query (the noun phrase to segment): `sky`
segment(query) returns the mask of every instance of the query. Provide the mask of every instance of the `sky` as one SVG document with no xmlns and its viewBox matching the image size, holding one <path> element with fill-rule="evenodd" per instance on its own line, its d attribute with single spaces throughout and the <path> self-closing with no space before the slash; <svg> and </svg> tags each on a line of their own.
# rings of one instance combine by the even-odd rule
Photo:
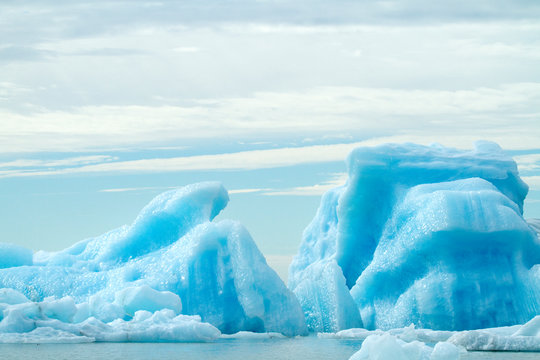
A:
<svg viewBox="0 0 540 360">
<path fill-rule="evenodd" d="M 247 227 L 257 244 L 282 276 L 302 237 L 302 232 L 314 215 L 323 192 L 346 181 L 345 157 L 355 146 L 370 146 L 387 142 L 435 143 L 467 149 L 480 139 L 496 141 L 515 159 L 530 190 L 525 205 L 525 217 L 540 217 L 540 2 L 533 0 L 445 1 L 411 0 L 397 1 L 305 0 L 157 1 L 5 0 L 0 3 L 0 240 L 50 252 L 131 222 L 142 207 L 160 192 L 198 181 L 221 180 L 230 192 L 231 203 L 219 217 L 239 220 Z"/>
</svg>

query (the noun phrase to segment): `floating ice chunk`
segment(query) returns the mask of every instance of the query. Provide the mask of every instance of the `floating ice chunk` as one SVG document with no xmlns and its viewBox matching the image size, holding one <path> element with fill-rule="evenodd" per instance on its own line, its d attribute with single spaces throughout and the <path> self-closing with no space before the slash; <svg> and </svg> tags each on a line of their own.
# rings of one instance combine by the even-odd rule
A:
<svg viewBox="0 0 540 360">
<path fill-rule="evenodd" d="M 351 356 L 350 360 L 429 360 L 429 356 L 431 352 L 431 348 L 420 342 L 407 343 L 389 334 L 384 334 L 382 335 L 371 335 L 365 339 L 360 350 Z"/>
<path fill-rule="evenodd" d="M 533 281 L 527 270 L 540 260 L 540 246 L 521 215 L 516 204 L 506 197 L 487 181 L 477 178 L 463 180 L 415 186 L 408 191 L 402 201 L 395 206 L 392 216 L 386 224 L 371 262 L 361 274 L 351 292 L 360 310 L 367 327 L 387 328 L 400 327 L 412 322 L 426 328 L 462 330 L 524 322 L 534 316 L 540 299 L 529 294 Z"/>
<path fill-rule="evenodd" d="M 468 350 L 475 351 L 540 351 L 540 316 L 536 316 L 525 324 L 520 326 L 487 329 L 459 332 L 452 336 L 449 340 L 449 342 L 462 346 Z"/>
<path fill-rule="evenodd" d="M 119 319 L 107 324 L 110 328 L 107 332 L 100 331 L 92 335 L 98 341 L 119 341 L 142 342 L 183 342 L 206 341 L 212 341 L 218 338 L 221 334 L 219 330 L 210 324 L 201 322 L 200 317 L 196 316 L 176 315 L 174 311 L 169 309 L 163 309 L 152 314 L 144 310 L 136 312 L 132 321 L 126 321 Z"/>
<path fill-rule="evenodd" d="M 350 360 L 458 360 L 460 357 L 460 349 L 454 345 L 450 343 L 441 342 L 436 344 L 434 349 L 422 342 L 416 341 L 406 342 L 388 333 L 381 335 L 371 335 L 365 339 L 360 350 L 351 356 Z"/>
<path fill-rule="evenodd" d="M 533 336 L 510 336 L 498 335 L 487 331 L 477 330 L 467 331 L 459 332 L 451 337 L 448 342 L 461 346 L 470 351 L 540 351 L 540 338 Z"/>
<path fill-rule="evenodd" d="M 3 318 L 0 324 L 0 343 L 51 342 L 67 342 L 71 343 L 96 341 L 105 342 L 123 342 L 127 341 L 144 342 L 159 342 L 212 341 L 218 338 L 221 334 L 219 330 L 210 324 L 202 322 L 200 316 L 177 315 L 174 310 L 164 309 L 152 313 L 144 310 L 135 312 L 134 316 L 129 320 L 117 319 L 107 323 L 93 317 L 89 317 L 83 321 L 76 323 L 70 321 L 76 308 L 71 297 L 57 300 L 47 299 L 39 303 L 28 302 L 12 305 L 3 304 Z M 57 337 L 49 340 L 49 336 Z"/>
<path fill-rule="evenodd" d="M 337 208 L 338 224 L 338 233 L 336 257 L 338 263 L 342 268 L 348 284 L 352 286 L 365 267 L 369 264 L 387 219 L 391 216 L 394 205 L 408 188 L 422 184 L 436 183 L 478 177 L 490 182 L 522 210 L 523 202 L 528 190 L 527 185 L 519 178 L 516 163 L 495 145 L 490 148 L 499 150 L 490 153 L 486 151 L 488 147 L 485 142 L 472 151 L 464 151 L 441 147 L 429 147 L 412 144 L 389 144 L 371 148 L 366 147 L 354 149 L 347 159 L 349 174 L 348 186 L 339 199 Z"/>
<path fill-rule="evenodd" d="M 289 336 L 305 334 L 307 330 L 302 310 L 295 296 L 268 265 L 246 229 L 239 223 L 227 220 L 215 223 L 211 221 L 228 202 L 227 191 L 218 183 L 199 183 L 162 194 L 143 209 L 132 225 L 123 227 L 93 239 L 85 240 L 57 253 L 37 252 L 33 266 L 23 266 L 0 269 L 0 288 L 13 288 L 34 302 L 44 302 L 50 311 L 48 319 L 58 319 L 62 323 L 84 324 L 88 327 L 111 323 L 115 320 L 129 321 L 137 310 L 149 310 L 153 312 L 170 308 L 174 314 L 197 315 L 226 333 L 234 333 L 240 331 L 279 332 Z M 64 312 L 58 311 L 55 301 L 71 302 Z M 114 332 L 114 337 L 123 338 L 120 333 Z M 76 304 L 64 299 L 68 295 Z M 45 299 L 50 297 L 61 300 Z"/>
<path fill-rule="evenodd" d="M 258 333 L 252 332 L 241 331 L 233 334 L 223 334 L 222 333 L 221 338 L 228 339 L 261 339 L 286 338 L 284 334 L 273 332 Z"/>
<path fill-rule="evenodd" d="M 174 311 L 178 316 L 182 309 L 182 304 L 179 296 L 169 291 L 157 291 L 151 288 L 147 285 L 143 285 L 138 287 L 129 287 L 117 292 L 115 295 L 114 303 L 122 307 L 127 315 L 132 315 L 139 310 L 145 310 L 150 312 L 154 312 L 163 309 L 169 309 Z"/>
<path fill-rule="evenodd" d="M 432 353 L 431 352 L 430 360 L 454 360 L 459 359 L 461 353 L 459 348 L 453 344 L 448 342 L 438 342 L 435 346 Z"/>
<path fill-rule="evenodd" d="M 14 244 L 4 243 L 0 242 L 0 268 L 7 268 L 19 266 L 29 265 L 33 265 L 33 252 L 29 249 Z"/>
<path fill-rule="evenodd" d="M 207 323 L 201 322 L 199 316 L 176 315 L 173 310 L 165 309 L 152 313 L 143 310 L 137 311 L 132 319 L 128 321 L 120 319 L 105 323 L 95 318 L 91 317 L 80 323 L 66 323 L 56 320 L 43 319 L 35 321 L 36 326 L 50 328 L 77 335 L 83 335 L 98 342 L 199 342 L 212 341 L 218 338 L 221 334 L 218 329 Z"/>
<path fill-rule="evenodd" d="M 79 336 L 66 332 L 46 327 L 40 327 L 42 328 L 37 328 L 27 333 L 0 333 L 0 343 L 30 343 L 34 344 L 57 343 L 85 343 L 94 342 L 96 339 L 85 336 Z"/>
<path fill-rule="evenodd" d="M 299 298 L 311 330 L 328 331 L 324 324 L 332 323 L 338 313 L 352 313 L 344 308 L 342 278 L 359 310 L 363 326 L 369 329 L 384 329 L 401 328 L 413 323 L 419 327 L 440 330 L 462 330 L 523 323 L 540 312 L 540 264 L 540 241 L 522 216 L 523 202 L 529 187 L 519 178 L 516 163 L 495 144 L 480 141 L 472 151 L 462 151 L 437 145 L 389 144 L 376 147 L 355 149 L 347 159 L 349 176 L 346 184 L 325 194 L 315 217 L 305 231 L 299 251 L 290 267 L 289 286 Z M 338 264 L 332 276 L 321 276 L 327 263 Z M 327 300 L 324 308 L 314 305 L 311 293 Z M 342 330 L 341 324 L 330 331 Z"/>
<path fill-rule="evenodd" d="M 318 333 L 317 336 L 321 338 L 350 339 L 363 340 L 372 335 L 382 335 L 386 333 L 394 336 L 397 338 L 407 342 L 416 341 L 433 344 L 434 343 L 446 341 L 457 332 L 451 331 L 439 331 L 428 329 L 416 329 L 412 323 L 409 327 L 392 329 L 385 331 L 379 329 L 375 330 L 370 330 L 359 328 L 353 328 L 344 330 L 334 333 Z"/>
</svg>

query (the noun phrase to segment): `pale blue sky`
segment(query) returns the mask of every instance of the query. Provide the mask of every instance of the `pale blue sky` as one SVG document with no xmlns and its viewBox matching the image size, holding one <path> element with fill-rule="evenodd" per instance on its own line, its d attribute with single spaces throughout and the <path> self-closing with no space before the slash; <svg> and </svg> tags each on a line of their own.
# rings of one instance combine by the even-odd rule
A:
<svg viewBox="0 0 540 360">
<path fill-rule="evenodd" d="M 303 229 L 315 213 L 321 192 L 344 181 L 344 156 L 356 145 L 371 145 L 389 141 L 435 142 L 468 149 L 476 139 L 494 140 L 515 157 L 531 192 L 525 206 L 526 217 L 540 217 L 540 19 L 540 4 L 536 1 L 381 1 L 236 1 L 2 1 L 0 7 L 0 240 L 37 249 L 55 250 L 131 221 L 142 207 L 160 191 L 198 181 L 220 180 L 232 191 L 229 207 L 221 216 L 242 221 L 266 255 L 289 255 L 295 253 Z"/>
</svg>

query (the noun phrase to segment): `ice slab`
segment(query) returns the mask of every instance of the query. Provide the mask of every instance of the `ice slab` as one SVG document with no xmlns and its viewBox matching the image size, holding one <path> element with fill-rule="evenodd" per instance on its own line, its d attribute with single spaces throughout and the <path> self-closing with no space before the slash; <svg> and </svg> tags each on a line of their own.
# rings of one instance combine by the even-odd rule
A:
<svg viewBox="0 0 540 360">
<path fill-rule="evenodd" d="M 459 332 L 451 331 L 446 331 L 426 329 L 420 329 L 411 324 L 410 326 L 402 328 L 397 328 L 384 331 L 379 329 L 375 330 L 369 330 L 361 328 L 353 328 L 344 330 L 334 333 L 318 333 L 317 336 L 321 338 L 346 339 L 363 340 L 372 335 L 378 335 L 389 334 L 399 339 L 407 342 L 416 341 L 433 344 L 446 341 Z"/>
<path fill-rule="evenodd" d="M 452 343 L 463 347 L 471 351 L 540 351 L 540 316 L 536 316 L 524 325 L 510 328 L 499 328 L 475 330 L 460 332 L 453 335 L 448 341 Z"/>
<path fill-rule="evenodd" d="M 458 360 L 460 357 L 460 349 L 453 344 L 446 342 L 439 342 L 433 347 L 429 346 L 422 342 L 416 341 L 406 342 L 390 334 L 386 333 L 381 335 L 371 335 L 366 338 L 362 344 L 361 349 L 350 357 L 350 360 Z"/>
</svg>

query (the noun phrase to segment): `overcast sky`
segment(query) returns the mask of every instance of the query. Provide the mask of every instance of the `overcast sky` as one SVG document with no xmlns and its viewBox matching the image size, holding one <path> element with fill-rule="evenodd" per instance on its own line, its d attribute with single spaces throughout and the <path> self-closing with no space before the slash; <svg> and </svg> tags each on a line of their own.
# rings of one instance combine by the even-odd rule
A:
<svg viewBox="0 0 540 360">
<path fill-rule="evenodd" d="M 232 191 L 230 207 L 221 216 L 243 221 L 265 255 L 289 255 L 295 253 L 303 229 L 314 214 L 322 191 L 345 181 L 343 160 L 352 147 L 392 141 L 434 142 L 469 149 L 475 139 L 495 140 L 519 161 L 520 171 L 531 190 L 525 208 L 526 216 L 540 218 L 540 1 L 346 1 L 54 1 L 1 1 L 0 10 L 0 240 L 38 249 L 55 250 L 131 221 L 143 205 L 161 191 L 197 181 L 220 180 Z"/>
</svg>

